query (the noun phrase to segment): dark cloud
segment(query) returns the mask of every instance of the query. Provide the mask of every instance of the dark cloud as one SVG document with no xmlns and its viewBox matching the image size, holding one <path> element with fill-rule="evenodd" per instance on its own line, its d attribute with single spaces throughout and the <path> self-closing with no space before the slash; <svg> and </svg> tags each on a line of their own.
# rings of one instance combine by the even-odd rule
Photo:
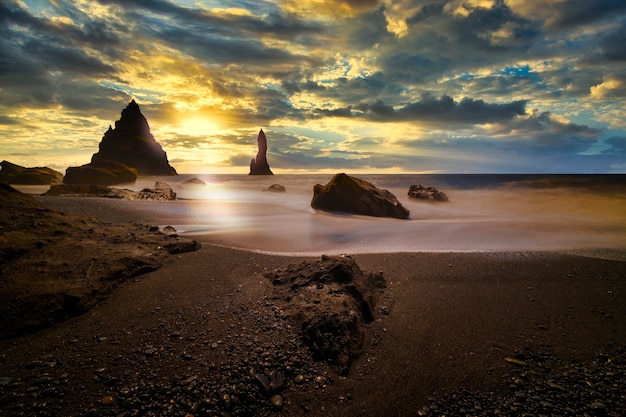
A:
<svg viewBox="0 0 626 417">
<path fill-rule="evenodd" d="M 558 29 L 575 28 L 581 25 L 593 23 L 607 18 L 611 19 L 626 12 L 626 2 L 619 0 L 596 0 L 592 1 L 584 0 L 568 0 L 550 9 L 552 13 L 547 25 L 552 29 Z"/>
<path fill-rule="evenodd" d="M 369 120 L 381 122 L 412 121 L 442 125 L 477 125 L 511 120 L 525 114 L 526 101 L 519 101 L 503 104 L 495 104 L 469 98 L 463 98 L 459 103 L 445 94 L 438 99 L 428 94 L 422 96 L 420 101 L 407 104 L 396 108 L 386 104 L 381 99 L 369 104 L 362 104 L 348 108 L 328 110 L 321 110 L 317 112 L 327 116 L 353 117 L 364 118 Z"/>
<path fill-rule="evenodd" d="M 613 136 L 604 141 L 604 143 L 610 146 L 610 149 L 604 152 L 610 154 L 616 154 L 621 155 L 626 157 L 626 137 L 622 136 Z"/>
<path fill-rule="evenodd" d="M 626 62 L 626 16 L 617 29 L 604 35 L 598 40 L 599 54 L 601 57 L 611 62 Z"/>
</svg>

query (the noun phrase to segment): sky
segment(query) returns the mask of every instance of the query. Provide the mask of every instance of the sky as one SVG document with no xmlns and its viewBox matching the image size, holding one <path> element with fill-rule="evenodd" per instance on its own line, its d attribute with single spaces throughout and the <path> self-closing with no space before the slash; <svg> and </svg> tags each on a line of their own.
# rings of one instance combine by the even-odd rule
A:
<svg viewBox="0 0 626 417">
<path fill-rule="evenodd" d="M 262 127 L 268 139 L 268 161 L 274 174 L 319 172 L 380 173 L 626 173 L 626 1 L 620 0 L 93 0 L 0 0 L 0 158 L 24 166 L 47 166 L 60 171 L 89 162 L 105 131 L 119 119 L 121 110 L 134 98 L 178 173 L 247 173 L 250 161 L 256 154 L 256 135 Z"/>
</svg>

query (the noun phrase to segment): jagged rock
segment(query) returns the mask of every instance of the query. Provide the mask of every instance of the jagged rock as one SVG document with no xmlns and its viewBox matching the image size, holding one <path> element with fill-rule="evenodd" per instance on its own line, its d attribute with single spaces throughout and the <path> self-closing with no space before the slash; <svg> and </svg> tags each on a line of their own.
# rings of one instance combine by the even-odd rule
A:
<svg viewBox="0 0 626 417">
<path fill-rule="evenodd" d="M 107 186 L 88 184 L 66 184 L 52 185 L 50 189 L 41 195 L 45 196 L 59 196 L 82 197 L 97 197 L 118 199 L 131 200 L 152 200 L 167 201 L 176 199 L 176 195 L 166 183 L 161 183 L 157 182 L 154 189 L 147 188 L 138 192 L 126 189 L 120 189 Z"/>
<path fill-rule="evenodd" d="M 48 185 L 61 183 L 63 179 L 63 174 L 61 173 L 46 167 L 35 167 L 29 168 L 20 166 L 4 160 L 5 161 L 0 162 L 0 182 L 2 183 L 24 185 Z"/>
<path fill-rule="evenodd" d="M 391 217 L 405 219 L 409 217 L 410 211 L 403 207 L 393 194 L 386 190 L 379 189 L 369 182 L 348 175 L 344 173 L 337 174 L 324 186 L 318 184 L 314 186 L 314 194 L 311 204 L 312 208 L 321 210 L 345 212 L 349 213 L 379 217 Z"/>
<path fill-rule="evenodd" d="M 411 185 L 408 192 L 408 196 L 411 198 L 416 199 L 444 202 L 449 201 L 449 199 L 447 195 L 433 187 L 428 187 L 420 185 Z"/>
<path fill-rule="evenodd" d="M 154 189 L 146 188 L 140 191 L 137 195 L 137 199 L 148 200 L 154 200 L 167 201 L 176 199 L 176 194 L 168 184 L 164 182 L 157 181 L 155 184 Z"/>
<path fill-rule="evenodd" d="M 99 145 L 99 151 L 93 155 L 90 163 L 79 167 L 69 167 L 63 182 L 70 184 L 86 183 L 104 185 L 112 185 L 129 182 L 130 174 L 128 170 L 135 172 L 135 180 L 137 175 L 177 175 L 176 170 L 170 166 L 166 154 L 159 143 L 154 139 L 147 121 L 136 102 L 133 99 L 121 113 L 121 118 L 115 122 L 115 129 L 110 126 Z M 120 167 L 125 167 L 127 171 L 122 173 Z M 116 175 L 112 175 L 110 170 L 114 170 Z"/>
<path fill-rule="evenodd" d="M 272 185 L 262 191 L 275 192 L 286 192 L 286 188 L 283 186 L 279 184 L 274 184 Z"/>
<path fill-rule="evenodd" d="M 89 184 L 106 186 L 120 184 L 131 184 L 135 182 L 138 174 L 137 170 L 128 166 L 111 160 L 95 159 L 92 158 L 92 162 L 78 167 L 70 167 L 66 169 L 66 173 L 63 179 L 63 184 Z"/>
<path fill-rule="evenodd" d="M 159 143 L 154 139 L 147 121 L 136 102 L 132 100 L 126 108 L 122 111 L 120 120 L 115 122 L 115 129 L 111 128 L 105 133 L 99 146 L 99 152 L 94 154 L 94 158 L 115 161 L 137 169 L 139 175 L 177 175 L 176 170 L 170 166 L 166 154 Z"/>
<path fill-rule="evenodd" d="M 257 137 L 258 151 L 256 158 L 252 159 L 250 165 L 250 171 L 249 175 L 273 175 L 268 163 L 266 155 L 267 151 L 267 140 L 265 135 L 262 129 L 261 129 Z"/>
<path fill-rule="evenodd" d="M 205 185 L 207 184 L 203 181 L 197 178 L 193 178 L 183 182 L 183 185 Z"/>
<path fill-rule="evenodd" d="M 342 374 L 348 373 L 351 362 L 361 351 L 365 334 L 364 326 L 374 320 L 375 303 L 386 285 L 383 274 L 363 273 L 355 261 L 349 257 L 335 257 L 323 256 L 321 260 L 316 262 L 306 261 L 298 265 L 291 265 L 285 270 L 278 270 L 264 274 L 272 281 L 276 300 L 288 317 L 301 327 L 303 339 L 317 359 L 326 360 Z"/>
</svg>

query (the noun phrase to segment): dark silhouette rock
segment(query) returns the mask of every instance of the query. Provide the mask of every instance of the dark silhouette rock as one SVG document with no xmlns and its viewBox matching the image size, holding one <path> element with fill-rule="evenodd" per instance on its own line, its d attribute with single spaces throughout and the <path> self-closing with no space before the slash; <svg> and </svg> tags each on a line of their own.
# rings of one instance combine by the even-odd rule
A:
<svg viewBox="0 0 626 417">
<path fill-rule="evenodd" d="M 9 184 L 28 185 L 48 185 L 61 183 L 63 179 L 63 174 L 61 173 L 46 167 L 35 167 L 29 168 L 16 165 L 5 160 L 0 163 L 0 182 Z"/>
<path fill-rule="evenodd" d="M 277 302 L 289 318 L 297 323 L 301 329 L 303 338 L 316 358 L 327 361 L 338 370 L 340 374 L 347 374 L 352 361 L 361 351 L 365 334 L 365 326 L 375 320 L 375 304 L 386 285 L 383 274 L 364 273 L 351 257 L 335 257 L 323 256 L 320 261 L 314 262 L 305 261 L 298 265 L 290 265 L 284 270 L 276 270 L 266 273 L 265 277 L 272 281 Z"/>
<path fill-rule="evenodd" d="M 70 167 L 66 169 L 66 173 L 63 179 L 63 184 L 84 184 L 103 185 L 103 186 L 120 184 L 135 183 L 138 173 L 136 169 L 120 163 L 110 160 L 96 159 L 92 159 L 92 162 L 78 167 Z"/>
<path fill-rule="evenodd" d="M 133 99 L 121 113 L 121 118 L 115 122 L 115 129 L 110 126 L 99 145 L 99 151 L 92 156 L 91 163 L 78 167 L 69 167 L 63 182 L 70 184 L 84 183 L 106 185 L 134 182 L 137 175 L 177 175 L 176 170 L 170 166 L 166 154 L 151 133 L 147 120 L 142 114 L 136 102 Z M 129 181 L 130 175 L 129 170 L 135 170 L 135 178 Z"/>
<path fill-rule="evenodd" d="M 262 191 L 275 192 L 286 192 L 286 188 L 283 186 L 279 184 L 274 184 L 272 185 Z"/>
<path fill-rule="evenodd" d="M 433 187 L 428 187 L 420 185 L 411 185 L 408 192 L 408 197 L 415 199 L 443 202 L 450 201 L 447 195 Z"/>
<path fill-rule="evenodd" d="M 250 171 L 249 175 L 273 175 L 273 173 L 270 169 L 267 159 L 266 155 L 267 151 L 267 140 L 265 135 L 262 129 L 261 129 L 257 137 L 258 151 L 256 158 L 252 159 L 250 165 Z"/>
<path fill-rule="evenodd" d="M 99 152 L 93 155 L 92 162 L 96 159 L 111 160 L 137 169 L 139 175 L 177 175 L 176 170 L 169 165 L 167 157 L 160 144 L 156 141 L 151 133 L 147 120 L 142 114 L 136 102 L 132 100 L 126 108 L 122 111 L 120 120 L 116 121 L 114 130 L 110 126 L 99 146 Z"/>
<path fill-rule="evenodd" d="M 379 189 L 369 182 L 348 175 L 344 173 L 337 174 L 324 186 L 318 184 L 314 186 L 314 194 L 311 204 L 312 208 L 322 210 L 344 212 L 377 217 L 391 217 L 405 219 L 409 217 L 410 211 L 403 207 L 393 194 L 386 190 Z"/>
</svg>

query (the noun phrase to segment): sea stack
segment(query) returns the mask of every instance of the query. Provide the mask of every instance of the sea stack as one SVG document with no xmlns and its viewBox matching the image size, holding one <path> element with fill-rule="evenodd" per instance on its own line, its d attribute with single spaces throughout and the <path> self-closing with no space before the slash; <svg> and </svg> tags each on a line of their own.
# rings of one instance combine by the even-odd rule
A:
<svg viewBox="0 0 626 417">
<path fill-rule="evenodd" d="M 265 135 L 262 129 L 261 129 L 257 137 L 258 151 L 256 158 L 252 159 L 250 165 L 250 171 L 249 175 L 273 175 L 268 163 L 266 155 L 267 151 L 267 140 Z"/>
<path fill-rule="evenodd" d="M 87 183 L 91 184 L 108 185 L 130 182 L 135 182 L 132 178 L 132 171 L 137 175 L 177 175 L 176 171 L 169 163 L 166 154 L 150 132 L 150 128 L 137 103 L 133 99 L 121 113 L 121 118 L 115 122 L 115 128 L 110 127 L 105 133 L 99 145 L 99 151 L 92 156 L 91 163 L 78 167 L 68 167 L 63 183 L 74 184 Z"/>
</svg>

